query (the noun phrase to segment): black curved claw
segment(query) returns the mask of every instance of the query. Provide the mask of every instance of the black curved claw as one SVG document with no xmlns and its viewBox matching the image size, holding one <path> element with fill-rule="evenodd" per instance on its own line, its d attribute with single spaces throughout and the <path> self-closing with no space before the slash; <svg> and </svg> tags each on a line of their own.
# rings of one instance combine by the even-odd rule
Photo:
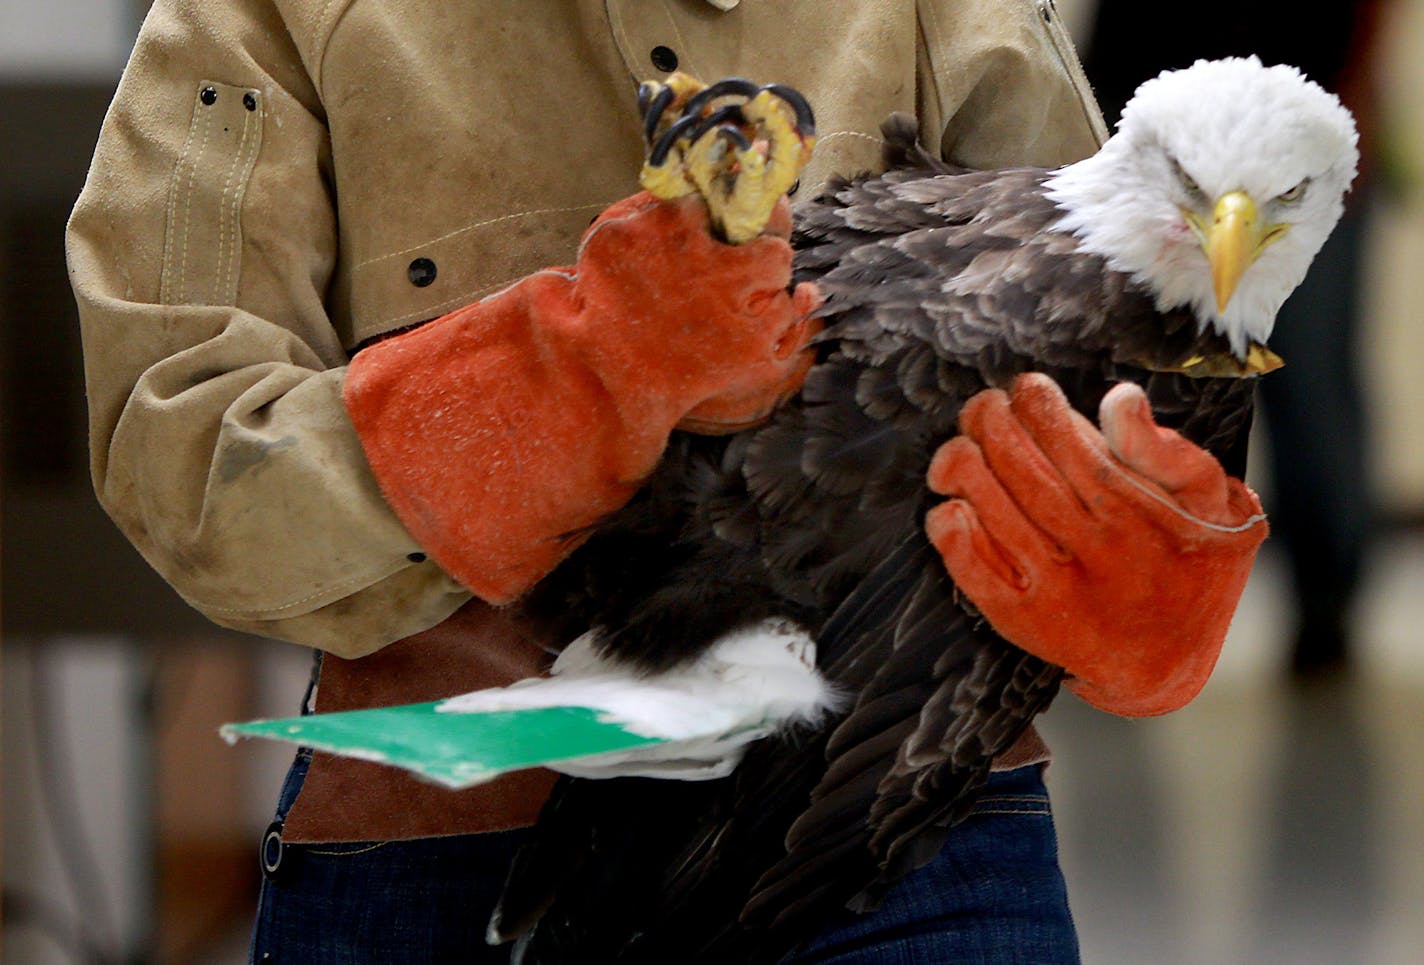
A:
<svg viewBox="0 0 1424 965">
<path fill-rule="evenodd" d="M 799 91 L 789 86 L 778 84 L 769 84 L 763 88 L 792 106 L 796 116 L 797 129 L 800 133 L 807 136 L 815 134 L 815 121 L 813 111 L 809 103 Z"/>
<path fill-rule="evenodd" d="M 678 119 L 659 137 L 649 153 L 647 162 L 655 167 L 664 163 L 672 147 L 679 139 L 686 137 L 689 143 L 696 141 L 709 130 L 719 125 L 726 125 L 729 129 L 734 124 L 747 122 L 738 105 L 726 105 L 706 117 L 689 114 Z M 750 142 L 736 130 L 736 139 L 743 150 L 750 148 Z"/>
<path fill-rule="evenodd" d="M 742 132 L 739 128 L 731 124 L 725 124 L 717 127 L 717 134 L 725 140 L 732 142 L 738 150 L 745 151 L 750 150 L 752 143 Z"/>
<path fill-rule="evenodd" d="M 690 98 L 684 106 L 683 112 L 685 116 L 698 114 L 710 101 L 723 96 L 734 95 L 752 98 L 761 89 L 752 82 L 743 78 L 727 78 L 701 90 Z"/>
<path fill-rule="evenodd" d="M 703 118 L 699 118 L 700 122 L 692 127 L 686 135 L 689 143 L 694 143 L 712 128 L 721 125 L 729 126 L 746 124 L 747 120 L 742 111 L 740 105 L 732 104 L 720 108 Z M 746 142 L 743 148 L 750 147 L 750 142 Z M 746 141 L 746 137 L 741 137 L 741 141 Z"/>
<path fill-rule="evenodd" d="M 652 146 L 648 155 L 647 163 L 654 166 L 659 166 L 664 163 L 672 147 L 688 128 L 698 125 L 702 119 L 695 116 L 685 116 L 680 118 L 668 127 Z"/>
<path fill-rule="evenodd" d="M 645 82 L 639 88 L 639 108 L 644 120 L 644 130 L 645 142 L 651 144 L 661 117 L 675 97 L 675 93 L 672 87 L 651 82 Z M 656 88 L 657 94 L 651 93 Z"/>
</svg>

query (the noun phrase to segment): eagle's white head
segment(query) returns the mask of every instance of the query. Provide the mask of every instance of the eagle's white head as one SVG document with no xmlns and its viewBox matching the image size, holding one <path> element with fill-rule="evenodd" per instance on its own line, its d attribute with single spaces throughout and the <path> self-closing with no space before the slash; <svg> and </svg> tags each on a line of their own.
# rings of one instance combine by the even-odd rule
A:
<svg viewBox="0 0 1424 965">
<path fill-rule="evenodd" d="M 1251 342 L 1265 343 L 1281 305 L 1298 284 L 1343 211 L 1343 197 L 1355 173 L 1358 157 L 1354 120 L 1336 98 L 1287 65 L 1266 67 L 1252 57 L 1198 62 L 1185 69 L 1165 72 L 1140 86 L 1126 107 L 1116 132 L 1094 156 L 1056 171 L 1045 184 L 1051 198 L 1067 213 L 1056 227 L 1077 234 L 1083 247 L 1106 258 L 1111 267 L 1128 273 L 1155 292 L 1160 311 L 1190 305 L 1203 327 L 1209 325 L 1228 338 L 1235 355 L 1244 359 Z"/>
</svg>

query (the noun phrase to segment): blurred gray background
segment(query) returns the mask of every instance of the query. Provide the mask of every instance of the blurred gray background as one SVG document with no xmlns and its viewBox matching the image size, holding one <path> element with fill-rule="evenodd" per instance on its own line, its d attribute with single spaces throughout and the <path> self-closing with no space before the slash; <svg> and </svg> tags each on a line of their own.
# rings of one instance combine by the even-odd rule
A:
<svg viewBox="0 0 1424 965">
<path fill-rule="evenodd" d="M 298 648 L 218 631 L 188 610 L 130 548 L 99 510 L 89 489 L 79 337 L 63 264 L 62 227 L 81 184 L 105 108 L 147 4 L 139 0 L 15 1 L 0 7 L 0 573 L 0 680 L 3 684 L 0 957 L 17 965 L 110 962 L 238 963 L 245 960 L 246 933 L 258 882 L 256 852 L 288 754 L 278 747 L 226 746 L 215 737 L 220 722 L 296 712 L 310 657 Z M 1388 185 L 1374 193 L 1364 247 L 1367 268 L 1358 345 L 1371 438 L 1369 461 L 1382 522 L 1349 618 L 1349 661 L 1308 676 L 1289 674 L 1295 601 L 1278 541 L 1266 544 L 1214 679 L 1194 705 L 1164 719 L 1133 722 L 1109 718 L 1065 696 L 1044 721 L 1056 758 L 1049 771 L 1071 899 L 1089 963 L 1316 962 L 1417 963 L 1424 948 L 1424 492 L 1424 281 L 1424 0 L 1393 0 L 1369 67 Z M 1063 0 L 1057 5 L 1086 49 L 1095 0 Z M 1270 502 L 1269 433 L 1259 426 L 1250 479 Z"/>
</svg>

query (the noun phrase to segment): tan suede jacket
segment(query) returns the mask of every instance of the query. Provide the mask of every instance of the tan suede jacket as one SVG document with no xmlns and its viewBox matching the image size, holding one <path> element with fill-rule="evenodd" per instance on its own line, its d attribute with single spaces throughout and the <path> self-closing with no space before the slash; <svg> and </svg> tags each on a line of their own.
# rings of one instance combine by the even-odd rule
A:
<svg viewBox="0 0 1424 965">
<path fill-rule="evenodd" d="M 348 354 L 370 337 L 444 314 L 543 266 L 571 262 L 580 230 L 608 203 L 634 192 L 642 155 L 634 83 L 676 67 L 708 80 L 735 75 L 797 86 L 816 108 L 820 141 L 798 197 L 807 197 L 830 174 L 878 167 L 878 124 L 891 110 L 913 111 L 948 159 L 975 167 L 1068 162 L 1094 151 L 1106 132 L 1050 0 L 225 0 L 158 0 L 145 24 L 101 134 L 91 172 L 68 229 L 68 256 L 83 327 L 94 483 L 102 504 L 148 560 L 190 604 L 221 624 L 358 658 L 439 624 L 471 596 L 423 555 L 382 498 L 340 401 Z M 466 643 L 443 650 L 448 690 L 503 683 L 537 666 L 533 658 Z"/>
</svg>

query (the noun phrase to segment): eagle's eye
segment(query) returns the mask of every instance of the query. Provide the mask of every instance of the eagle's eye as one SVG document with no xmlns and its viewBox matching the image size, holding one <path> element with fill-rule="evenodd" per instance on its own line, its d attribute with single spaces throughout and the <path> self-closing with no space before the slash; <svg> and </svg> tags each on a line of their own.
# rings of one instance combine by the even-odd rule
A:
<svg viewBox="0 0 1424 965">
<path fill-rule="evenodd" d="M 1169 158 L 1174 174 L 1185 189 L 1191 194 L 1198 195 L 1202 193 L 1201 188 L 1194 178 L 1192 178 L 1175 158 Z"/>
<path fill-rule="evenodd" d="M 1280 194 L 1276 198 L 1277 201 L 1288 204 L 1293 204 L 1299 202 L 1303 197 L 1310 181 L 1307 177 L 1288 190 Z"/>
</svg>

